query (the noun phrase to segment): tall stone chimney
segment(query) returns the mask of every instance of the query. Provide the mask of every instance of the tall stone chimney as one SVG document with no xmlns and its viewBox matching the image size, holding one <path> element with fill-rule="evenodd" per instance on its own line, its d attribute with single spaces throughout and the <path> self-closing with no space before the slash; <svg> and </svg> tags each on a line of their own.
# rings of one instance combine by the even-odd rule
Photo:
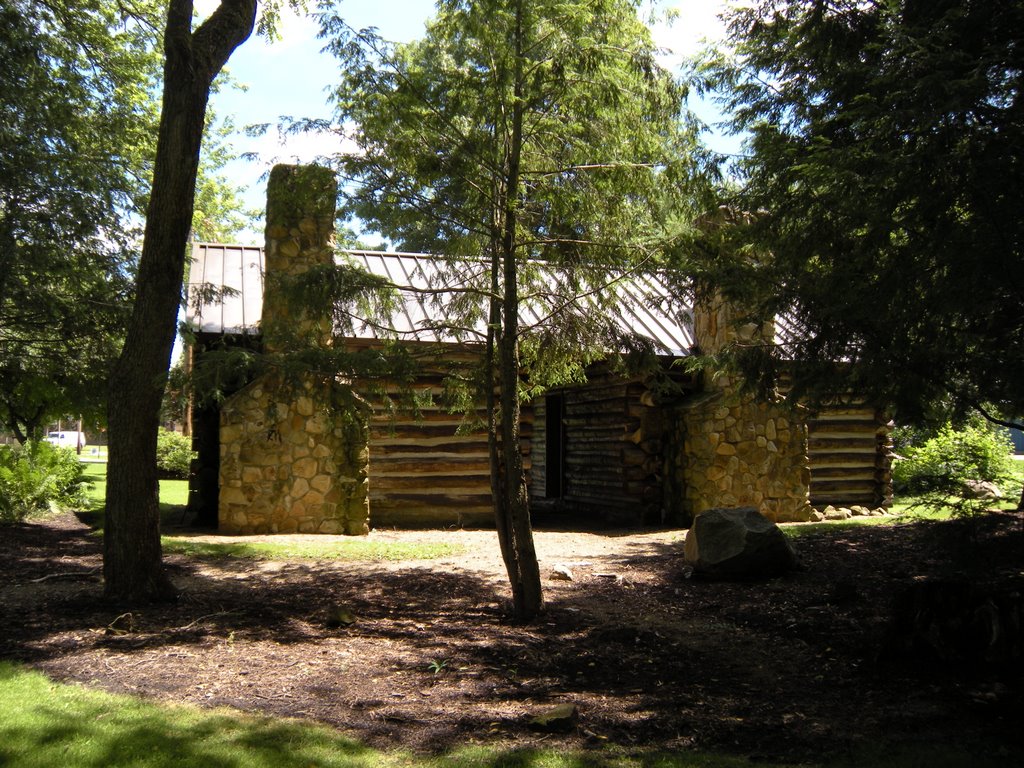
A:
<svg viewBox="0 0 1024 768">
<path fill-rule="evenodd" d="M 305 372 L 289 379 L 272 369 L 227 400 L 222 408 L 220 426 L 219 529 L 225 533 L 290 533 L 363 534 L 369 531 L 368 484 L 368 435 L 366 415 L 356 408 L 342 413 L 332 403 L 358 401 L 342 382 Z M 271 172 L 268 191 L 263 309 L 261 323 L 264 352 L 283 355 L 311 344 L 329 345 L 331 339 L 331 307 L 312 310 L 289 296 L 288 281 L 315 266 L 331 264 L 336 183 L 330 170 L 314 166 L 276 166 Z"/>
<path fill-rule="evenodd" d="M 269 176 L 265 239 L 265 268 L 263 306 L 261 324 L 264 350 L 270 353 L 288 351 L 297 339 L 305 337 L 313 343 L 330 344 L 331 318 L 329 308 L 320 308 L 316 313 L 289 300 L 287 285 L 290 280 L 317 266 L 330 266 L 333 262 L 334 220 L 337 185 L 335 176 L 329 169 L 318 166 L 276 165 Z"/>
<path fill-rule="evenodd" d="M 704 373 L 703 393 L 681 406 L 675 444 L 680 452 L 676 463 L 684 493 L 682 512 L 688 521 L 709 508 L 753 506 L 773 521 L 802 521 L 810 518 L 809 490 L 810 474 L 807 447 L 807 427 L 800 409 L 792 409 L 780 399 L 765 402 L 743 392 L 739 382 L 727 372 Z M 736 317 L 742 317 L 742 309 L 732 305 L 714 287 L 700 286 L 695 291 L 694 314 L 694 341 L 701 354 L 715 355 L 734 343 L 755 344 L 774 337 L 773 322 L 737 324 Z"/>
</svg>

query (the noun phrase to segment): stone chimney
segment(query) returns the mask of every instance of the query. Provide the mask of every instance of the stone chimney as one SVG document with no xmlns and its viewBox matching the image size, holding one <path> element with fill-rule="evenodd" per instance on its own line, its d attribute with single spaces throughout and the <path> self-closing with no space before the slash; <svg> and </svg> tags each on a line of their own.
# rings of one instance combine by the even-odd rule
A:
<svg viewBox="0 0 1024 768">
<path fill-rule="evenodd" d="M 774 521 L 802 521 L 810 518 L 809 489 L 810 475 L 807 448 L 807 428 L 800 409 L 793 410 L 780 400 L 763 402 L 744 392 L 732 376 L 723 372 L 704 373 L 703 393 L 681 406 L 675 439 L 680 485 L 684 488 L 682 511 L 688 521 L 708 509 L 752 506 Z M 737 324 L 736 319 L 743 312 L 710 286 L 696 287 L 694 309 L 694 342 L 700 354 L 715 355 L 733 343 L 756 343 L 774 336 L 773 322 Z"/>
<path fill-rule="evenodd" d="M 368 433 L 365 415 L 357 407 L 357 399 L 346 384 L 305 373 L 297 382 L 271 370 L 229 398 L 222 407 L 220 424 L 219 525 L 222 533 L 246 534 L 283 533 L 365 534 L 369 531 L 368 487 Z M 286 353 L 310 344 L 331 343 L 331 307 L 312 310 L 288 297 L 288 281 L 315 266 L 331 264 L 336 185 L 332 172 L 317 166 L 278 166 L 271 171 L 268 190 L 263 313 L 261 323 L 265 353 Z M 348 400 L 354 406 L 343 413 L 335 404 Z"/>
<path fill-rule="evenodd" d="M 735 306 L 726 300 L 718 290 L 699 288 L 695 290 L 695 297 L 693 310 L 694 334 L 694 343 L 700 354 L 716 355 L 732 344 L 757 343 L 774 338 L 774 322 L 769 320 L 762 323 L 748 322 L 738 325 L 736 317 L 740 314 Z M 732 383 L 728 376 L 716 376 L 712 382 L 711 377 L 705 377 L 705 388 L 715 388 L 730 387 Z"/>
<path fill-rule="evenodd" d="M 317 314 L 289 300 L 287 289 L 289 281 L 317 266 L 327 266 L 333 263 L 334 226 L 337 185 L 335 176 L 329 169 L 313 165 L 276 165 L 269 176 L 265 239 L 265 268 L 263 305 L 261 325 L 264 350 L 270 353 L 291 349 L 297 337 L 307 337 L 315 343 L 329 344 L 331 336 L 331 308 L 321 308 Z"/>
</svg>

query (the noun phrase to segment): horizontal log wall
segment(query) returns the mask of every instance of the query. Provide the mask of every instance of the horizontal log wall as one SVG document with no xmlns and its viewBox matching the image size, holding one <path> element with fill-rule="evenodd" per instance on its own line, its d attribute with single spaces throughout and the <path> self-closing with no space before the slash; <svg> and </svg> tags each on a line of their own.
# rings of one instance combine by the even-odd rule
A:
<svg viewBox="0 0 1024 768">
<path fill-rule="evenodd" d="M 565 430 L 564 463 L 564 498 L 568 504 L 582 505 L 601 514 L 602 519 L 638 523 L 641 515 L 639 506 L 642 490 L 634 481 L 632 489 L 624 474 L 623 455 L 628 444 L 624 438 L 639 427 L 639 420 L 628 418 L 628 392 L 625 384 L 605 380 L 565 393 L 564 408 Z"/>
<path fill-rule="evenodd" d="M 443 400 L 443 383 L 440 375 L 425 375 L 413 386 L 420 404 L 416 412 L 399 408 L 389 412 L 380 396 L 366 395 L 374 408 L 369 441 L 369 501 L 371 526 L 375 528 L 394 527 L 491 527 L 494 522 L 490 483 L 490 469 L 487 432 L 480 429 L 461 434 L 465 419 L 461 413 L 450 413 Z M 526 406 L 521 417 L 521 443 L 528 483 L 530 479 L 530 442 L 532 437 L 533 411 Z M 397 400 L 402 396 L 397 390 L 389 390 Z"/>
<path fill-rule="evenodd" d="M 891 444 L 889 434 L 891 427 L 888 421 L 875 409 L 864 406 L 851 405 L 840 407 L 824 408 L 813 417 L 807 419 L 809 429 L 808 448 L 811 470 L 810 494 L 812 505 L 819 509 L 829 505 L 847 507 L 857 505 L 871 507 L 886 506 L 892 503 L 890 464 Z"/>
</svg>

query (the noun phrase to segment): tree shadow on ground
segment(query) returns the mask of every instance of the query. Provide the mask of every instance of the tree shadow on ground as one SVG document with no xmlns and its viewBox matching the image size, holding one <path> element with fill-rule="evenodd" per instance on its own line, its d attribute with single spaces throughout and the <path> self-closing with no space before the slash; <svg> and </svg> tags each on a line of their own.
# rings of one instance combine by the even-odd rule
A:
<svg viewBox="0 0 1024 768">
<path fill-rule="evenodd" d="M 7 629 L 0 641 L 0 656 L 31 664 L 61 678 L 88 681 L 116 691 L 314 719 L 345 729 L 369 745 L 412 747 L 441 755 L 470 740 L 517 740 L 528 750 L 534 739 L 571 748 L 604 743 L 672 750 L 698 747 L 773 760 L 801 760 L 877 742 L 956 736 L 961 742 L 1019 746 L 1020 680 L 1000 670 L 942 670 L 886 665 L 879 661 L 893 590 L 901 584 L 982 561 L 988 569 L 1018 563 L 1022 537 L 1011 522 L 976 534 L 973 555 L 951 550 L 963 537 L 934 528 L 869 528 L 804 537 L 797 545 L 805 569 L 781 579 L 747 583 L 701 582 L 685 578 L 677 543 L 625 543 L 614 558 L 575 568 L 575 581 L 547 583 L 548 612 L 531 626 L 508 622 L 504 584 L 479 574 L 423 565 L 401 567 L 339 562 L 266 563 L 171 556 L 167 567 L 183 592 L 178 604 L 137 607 L 128 616 L 102 601 L 99 583 L 86 577 L 32 582 L 59 567 L 74 571 L 99 565 L 99 543 L 84 530 L 30 525 L 0 539 L 0 621 Z M 582 719 L 571 735 L 536 735 L 528 728 L 530 714 L 561 701 L 577 703 Z"/>
</svg>

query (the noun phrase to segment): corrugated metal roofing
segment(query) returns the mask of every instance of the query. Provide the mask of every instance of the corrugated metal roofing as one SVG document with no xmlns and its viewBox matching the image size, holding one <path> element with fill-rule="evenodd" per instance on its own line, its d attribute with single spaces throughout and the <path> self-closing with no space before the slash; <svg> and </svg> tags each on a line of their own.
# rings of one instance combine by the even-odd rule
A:
<svg viewBox="0 0 1024 768">
<path fill-rule="evenodd" d="M 263 247 L 255 246 L 195 243 L 192 252 L 192 264 L 189 273 L 187 318 L 200 332 L 240 334 L 257 332 L 262 310 L 263 294 Z M 194 295 L 201 285 L 223 291 L 222 296 L 195 304 Z"/>
<path fill-rule="evenodd" d="M 481 261 L 450 262 L 446 259 L 420 254 L 354 250 L 343 252 L 347 260 L 394 285 L 402 297 L 398 308 L 384 324 L 386 329 L 356 318 L 345 332 L 356 338 L 378 338 L 391 333 L 405 339 L 429 342 L 480 341 L 485 330 L 485 309 L 477 291 L 488 282 L 488 263 Z M 262 304 L 262 278 L 263 250 L 261 246 L 239 246 L 199 243 L 194 246 L 190 290 L 204 283 L 226 286 L 239 292 L 193 307 L 190 303 L 188 319 L 199 331 L 215 333 L 252 333 L 257 330 Z M 669 355 L 687 355 L 692 344 L 692 311 L 688 301 L 680 301 L 667 283 L 652 275 L 635 275 L 613 282 L 607 289 L 616 293 L 616 315 L 610 318 L 619 331 L 645 337 Z M 552 309 L 550 297 L 559 292 L 549 290 L 561 282 L 556 272 L 540 270 L 535 284 L 523 291 L 520 321 L 525 328 L 542 322 Z M 454 329 L 446 321 L 450 312 L 458 307 L 458 316 L 476 315 L 469 327 Z M 587 297 L 579 299 L 586 309 Z"/>
</svg>

